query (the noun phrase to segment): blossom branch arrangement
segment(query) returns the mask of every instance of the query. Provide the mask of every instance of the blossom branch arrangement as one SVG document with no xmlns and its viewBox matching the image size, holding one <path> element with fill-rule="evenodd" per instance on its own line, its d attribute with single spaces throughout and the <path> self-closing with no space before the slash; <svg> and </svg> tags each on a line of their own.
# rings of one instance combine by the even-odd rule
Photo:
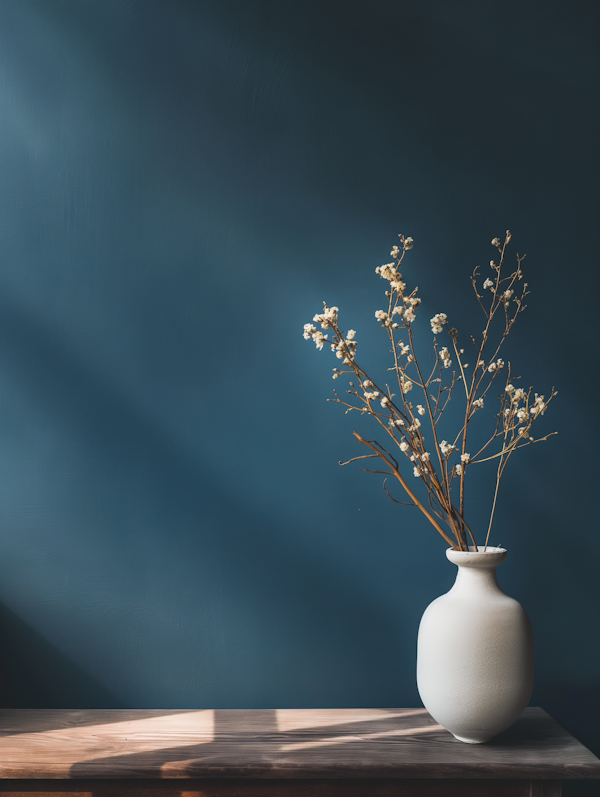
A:
<svg viewBox="0 0 600 797">
<path fill-rule="evenodd" d="M 553 387 L 548 398 L 513 384 L 518 381 L 499 354 L 525 304 L 528 284 L 523 281 L 522 256 L 516 255 L 516 268 L 506 274 L 505 253 L 512 236 L 508 230 L 503 244 L 497 237 L 491 240 L 499 255 L 490 261 L 491 275 L 482 281 L 477 267 L 471 277 L 472 287 L 486 322 L 480 338 L 471 337 L 471 355 L 459 346 L 459 332 L 449 324 L 446 313 L 437 313 L 430 321 L 433 338 L 433 364 L 425 370 L 417 358 L 413 329 L 419 303 L 418 288 L 408 289 L 400 270 L 407 252 L 413 247 L 413 239 L 399 235 L 401 247 L 394 246 L 391 252 L 392 262 L 374 269 L 386 283 L 386 309 L 375 311 L 375 316 L 387 336 L 391 349 L 394 393 L 389 384 L 379 385 L 356 360 L 357 343 L 355 330 L 343 331 L 339 325 L 339 308 L 326 306 L 304 329 L 304 339 L 313 340 L 320 351 L 328 343 L 343 367 L 333 369 L 333 380 L 348 375 L 352 378 L 344 399 L 334 389 L 334 401 L 346 407 L 346 411 L 372 416 L 393 452 L 374 440 L 367 440 L 355 431 L 353 436 L 370 451 L 340 464 L 369 459 L 378 460 L 378 469 L 362 468 L 385 476 L 383 488 L 394 502 L 417 507 L 453 549 L 465 551 L 472 545 L 477 550 L 474 534 L 465 518 L 465 485 L 472 467 L 491 461 L 496 465 L 495 487 L 484 549 L 488 546 L 502 475 L 511 456 L 517 450 L 549 438 L 554 432 L 535 438 L 532 427 L 545 412 L 556 392 Z M 493 396 L 492 388 L 501 385 L 493 428 L 486 442 L 476 444 L 476 454 L 468 453 L 470 425 Z M 443 416 L 458 392 L 462 404 L 458 429 L 442 440 Z M 386 484 L 389 476 L 398 481 L 409 501 L 400 501 L 392 496 Z M 427 498 L 421 501 L 416 492 Z"/>
</svg>

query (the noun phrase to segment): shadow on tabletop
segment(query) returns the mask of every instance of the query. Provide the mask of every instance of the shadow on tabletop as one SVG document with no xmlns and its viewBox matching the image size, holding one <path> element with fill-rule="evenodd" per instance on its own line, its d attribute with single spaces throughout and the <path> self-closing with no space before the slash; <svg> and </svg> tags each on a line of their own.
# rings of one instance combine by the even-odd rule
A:
<svg viewBox="0 0 600 797">
<path fill-rule="evenodd" d="M 108 771 L 133 771 L 159 768 L 162 778 L 177 777 L 195 777 L 198 764 L 214 766 L 215 771 L 231 765 L 244 764 L 249 749 L 259 766 L 264 763 L 267 770 L 273 769 L 273 756 L 282 755 L 287 759 L 307 752 L 335 747 L 345 751 L 346 758 L 350 763 L 354 758 L 357 739 L 380 738 L 385 742 L 391 737 L 426 736 L 444 743 L 459 744 L 429 716 L 425 708 L 412 709 L 374 709 L 375 717 L 313 726 L 294 716 L 294 711 L 271 709 L 252 710 L 251 716 L 244 717 L 235 711 L 215 711 L 212 731 L 200 742 L 174 746 L 162 746 L 167 740 L 158 736 L 142 740 L 142 749 L 131 753 L 103 756 L 75 762 L 70 769 L 70 777 L 74 779 L 90 777 L 90 771 L 96 773 L 99 767 Z M 241 754 L 227 742 L 234 735 L 242 738 L 243 748 Z"/>
<path fill-rule="evenodd" d="M 134 743 L 136 749 L 129 753 L 113 755 L 114 739 L 107 740 L 106 750 L 110 755 L 99 755 L 87 760 L 74 760 L 69 769 L 71 778 L 95 778 L 105 772 L 136 772 L 138 777 L 149 771 L 160 773 L 160 777 L 202 777 L 202 770 L 223 771 L 236 766 L 247 766 L 251 759 L 253 776 L 297 763 L 312 759 L 319 767 L 332 765 L 326 754 L 327 749 L 337 748 L 335 768 L 341 763 L 347 768 L 347 777 L 361 777 L 361 769 L 353 770 L 357 747 L 367 741 L 376 743 L 367 755 L 372 764 L 380 761 L 381 749 L 396 745 L 400 751 L 408 741 L 427 740 L 417 755 L 421 766 L 428 767 L 431 760 L 452 761 L 456 752 L 463 762 L 494 764 L 504 762 L 507 749 L 521 747 L 525 748 L 525 761 L 532 753 L 537 761 L 545 754 L 538 750 L 539 730 L 548 726 L 544 714 L 532 709 L 511 728 L 486 745 L 466 745 L 456 739 L 422 709 L 374 709 L 371 716 L 339 718 L 330 725 L 317 716 L 310 721 L 293 711 L 270 709 L 254 711 L 249 715 L 226 711 L 214 712 L 211 726 L 204 726 L 204 732 L 190 734 L 188 744 L 169 745 L 169 736 L 144 732 Z M 596 782 L 566 784 L 565 794 L 585 796 L 598 794 Z M 239 741 L 234 747 L 231 743 L 233 736 Z M 424 749 L 430 745 L 432 749 L 424 756 Z M 86 748 L 82 738 L 81 753 Z M 93 752 L 102 752 L 97 746 Z M 431 751 L 438 754 L 430 758 Z M 559 772 L 564 759 L 558 765 Z"/>
</svg>

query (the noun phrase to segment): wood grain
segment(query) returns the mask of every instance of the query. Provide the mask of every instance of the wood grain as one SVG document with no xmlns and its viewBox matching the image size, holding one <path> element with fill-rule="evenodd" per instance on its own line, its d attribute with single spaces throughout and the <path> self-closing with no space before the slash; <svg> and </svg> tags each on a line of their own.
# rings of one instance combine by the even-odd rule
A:
<svg viewBox="0 0 600 797">
<path fill-rule="evenodd" d="M 155 711 L 133 710 L 4 710 L 0 715 L 0 779 L 69 779 L 80 780 L 127 779 L 358 779 L 451 779 L 462 778 L 559 780 L 573 778 L 600 778 L 600 761 L 540 709 L 531 707 L 511 729 L 487 745 L 464 745 L 438 725 L 424 709 L 207 710 Z"/>
</svg>

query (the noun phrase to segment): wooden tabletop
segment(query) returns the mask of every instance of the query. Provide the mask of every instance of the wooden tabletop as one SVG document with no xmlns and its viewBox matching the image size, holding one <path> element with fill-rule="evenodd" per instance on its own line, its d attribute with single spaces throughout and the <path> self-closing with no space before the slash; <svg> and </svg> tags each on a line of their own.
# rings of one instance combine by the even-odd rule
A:
<svg viewBox="0 0 600 797">
<path fill-rule="evenodd" d="M 600 778 L 600 761 L 539 708 L 529 708 L 512 728 L 488 744 L 472 745 L 459 742 L 432 719 L 424 709 L 205 710 L 0 710 L 0 779 L 302 778 L 538 778 L 549 779 Z"/>
</svg>

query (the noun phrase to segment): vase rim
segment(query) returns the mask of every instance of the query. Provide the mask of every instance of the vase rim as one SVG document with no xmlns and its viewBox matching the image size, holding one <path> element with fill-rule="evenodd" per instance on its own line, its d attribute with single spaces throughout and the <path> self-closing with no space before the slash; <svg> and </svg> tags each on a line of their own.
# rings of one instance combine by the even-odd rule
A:
<svg viewBox="0 0 600 797">
<path fill-rule="evenodd" d="M 507 551 L 505 548 L 494 546 L 487 546 L 486 551 L 483 546 L 479 546 L 476 552 L 473 546 L 469 546 L 469 551 L 458 551 L 451 548 L 447 549 L 446 554 L 448 559 L 455 564 L 461 566 L 483 568 L 493 568 L 500 564 L 506 559 Z"/>
</svg>

